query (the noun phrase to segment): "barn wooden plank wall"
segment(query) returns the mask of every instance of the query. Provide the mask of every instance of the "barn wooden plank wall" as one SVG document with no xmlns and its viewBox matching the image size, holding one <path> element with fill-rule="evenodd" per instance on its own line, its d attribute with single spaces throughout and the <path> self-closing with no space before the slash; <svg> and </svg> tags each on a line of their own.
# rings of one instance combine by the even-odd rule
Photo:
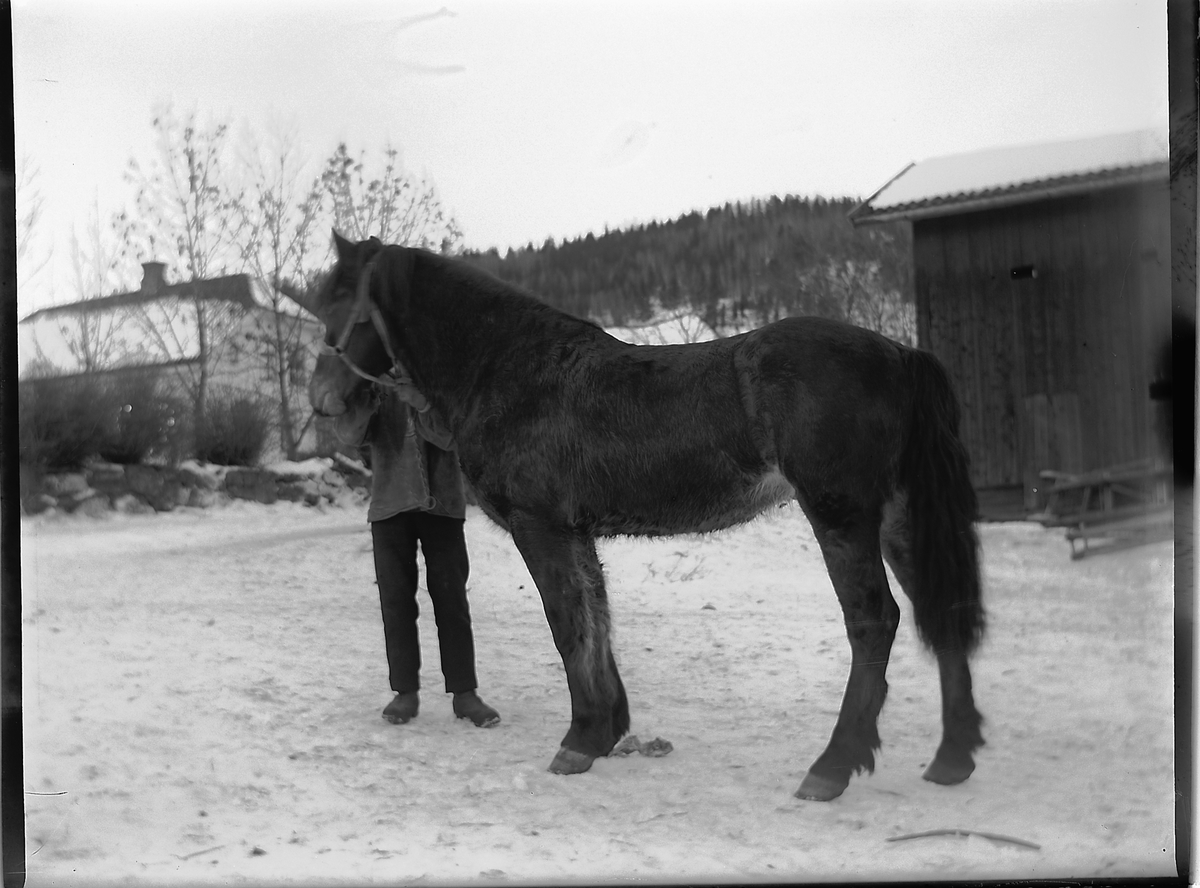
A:
<svg viewBox="0 0 1200 888">
<path fill-rule="evenodd" d="M 1170 332 L 1169 199 L 1166 182 L 914 221 L 914 265 L 920 343 L 946 362 L 963 407 L 962 433 L 972 456 L 973 480 L 978 488 L 1025 485 L 1028 505 L 1034 505 L 1039 470 L 1082 471 L 1163 454 L 1154 403 L 1147 397 L 1158 350 Z"/>
</svg>

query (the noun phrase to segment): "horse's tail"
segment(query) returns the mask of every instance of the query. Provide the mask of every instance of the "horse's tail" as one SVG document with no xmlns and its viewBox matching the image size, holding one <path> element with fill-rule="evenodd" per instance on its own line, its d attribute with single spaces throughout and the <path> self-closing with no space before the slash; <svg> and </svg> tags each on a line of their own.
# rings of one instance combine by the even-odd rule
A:
<svg viewBox="0 0 1200 888">
<path fill-rule="evenodd" d="M 909 349 L 902 356 L 912 388 L 912 404 L 908 436 L 901 456 L 898 480 L 906 495 L 912 573 L 914 618 L 920 638 L 935 651 L 958 649 L 969 652 L 981 641 L 985 626 L 976 531 L 977 501 L 970 479 L 968 453 L 958 435 L 959 407 L 943 365 L 931 353 Z"/>
</svg>

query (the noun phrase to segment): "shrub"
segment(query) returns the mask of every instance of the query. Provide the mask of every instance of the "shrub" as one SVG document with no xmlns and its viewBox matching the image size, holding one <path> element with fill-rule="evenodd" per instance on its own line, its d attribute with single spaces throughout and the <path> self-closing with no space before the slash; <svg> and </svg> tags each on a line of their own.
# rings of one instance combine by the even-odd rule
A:
<svg viewBox="0 0 1200 888">
<path fill-rule="evenodd" d="M 107 399 L 104 382 L 94 375 L 62 378 L 30 380 L 19 385 L 19 458 L 24 465 L 41 469 L 60 470 L 79 468 L 87 458 L 94 455 L 105 438 L 105 429 L 110 419 L 111 400 Z"/>
<path fill-rule="evenodd" d="M 158 376 L 133 372 L 119 375 L 86 375 L 21 381 L 19 389 L 19 454 L 21 463 L 39 471 L 79 469 L 93 457 L 125 465 L 160 459 L 174 464 L 187 454 L 189 443 L 196 458 L 224 465 L 252 466 L 263 453 L 272 430 L 270 407 L 262 398 L 227 388 L 211 390 L 201 428 L 192 428 L 192 409 L 183 399 L 162 394 Z"/>
<path fill-rule="evenodd" d="M 199 460 L 221 465 L 248 466 L 255 464 L 264 449 L 271 431 L 270 411 L 263 399 L 229 388 L 220 388 L 210 392 L 203 417 L 195 429 L 195 455 Z"/>
<path fill-rule="evenodd" d="M 192 455 L 193 448 L 192 409 L 190 402 L 181 397 L 168 396 L 161 399 L 161 408 L 163 416 L 164 435 L 149 451 L 149 461 L 175 465 Z"/>
<path fill-rule="evenodd" d="M 158 376 L 145 373 L 93 375 L 27 380 L 20 383 L 19 423 L 20 461 L 34 469 L 78 469 L 92 456 L 123 464 L 140 463 L 150 456 L 167 456 L 177 462 L 181 434 L 186 430 L 179 420 L 187 413 L 176 399 L 161 394 Z"/>
<path fill-rule="evenodd" d="M 141 463 L 152 453 L 166 451 L 174 432 L 177 407 L 172 400 L 161 396 L 158 376 L 139 372 L 133 375 L 112 377 L 105 392 L 107 404 L 105 433 L 97 450 L 101 458 L 114 463 L 129 464 Z"/>
</svg>

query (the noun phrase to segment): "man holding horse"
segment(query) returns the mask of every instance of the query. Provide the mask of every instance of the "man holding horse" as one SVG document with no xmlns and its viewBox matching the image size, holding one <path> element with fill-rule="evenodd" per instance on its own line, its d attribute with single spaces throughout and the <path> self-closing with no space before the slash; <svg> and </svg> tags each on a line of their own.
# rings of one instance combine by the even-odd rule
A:
<svg viewBox="0 0 1200 888">
<path fill-rule="evenodd" d="M 453 693 L 452 712 L 482 728 L 498 724 L 501 716 L 477 696 L 473 633 L 466 590 L 469 566 L 464 534 L 465 502 L 463 482 L 451 436 L 413 385 L 399 381 L 382 390 L 377 384 L 360 388 L 335 426 L 344 443 L 369 446 L 372 471 L 372 494 L 368 513 L 382 614 L 390 684 L 396 696 L 383 710 L 383 718 L 393 724 L 406 723 L 418 714 L 420 655 L 417 621 L 418 543 L 424 556 L 428 591 L 434 607 L 446 693 Z"/>
</svg>

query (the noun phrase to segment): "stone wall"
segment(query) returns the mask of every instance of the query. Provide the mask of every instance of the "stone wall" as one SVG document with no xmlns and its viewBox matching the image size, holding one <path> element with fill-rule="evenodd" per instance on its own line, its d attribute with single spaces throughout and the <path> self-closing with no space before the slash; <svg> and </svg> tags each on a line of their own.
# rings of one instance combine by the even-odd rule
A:
<svg viewBox="0 0 1200 888">
<path fill-rule="evenodd" d="M 99 517 L 113 510 L 131 514 L 171 511 L 180 507 L 206 508 L 231 499 L 246 499 L 268 504 L 281 500 L 307 504 L 362 502 L 369 494 L 370 472 L 360 464 L 340 455 L 338 459 L 311 459 L 301 463 L 283 463 L 260 468 L 221 467 L 186 461 L 177 467 L 93 463 L 79 472 L 42 474 L 21 467 L 21 502 L 23 514 L 34 515 L 50 509 Z"/>
</svg>

